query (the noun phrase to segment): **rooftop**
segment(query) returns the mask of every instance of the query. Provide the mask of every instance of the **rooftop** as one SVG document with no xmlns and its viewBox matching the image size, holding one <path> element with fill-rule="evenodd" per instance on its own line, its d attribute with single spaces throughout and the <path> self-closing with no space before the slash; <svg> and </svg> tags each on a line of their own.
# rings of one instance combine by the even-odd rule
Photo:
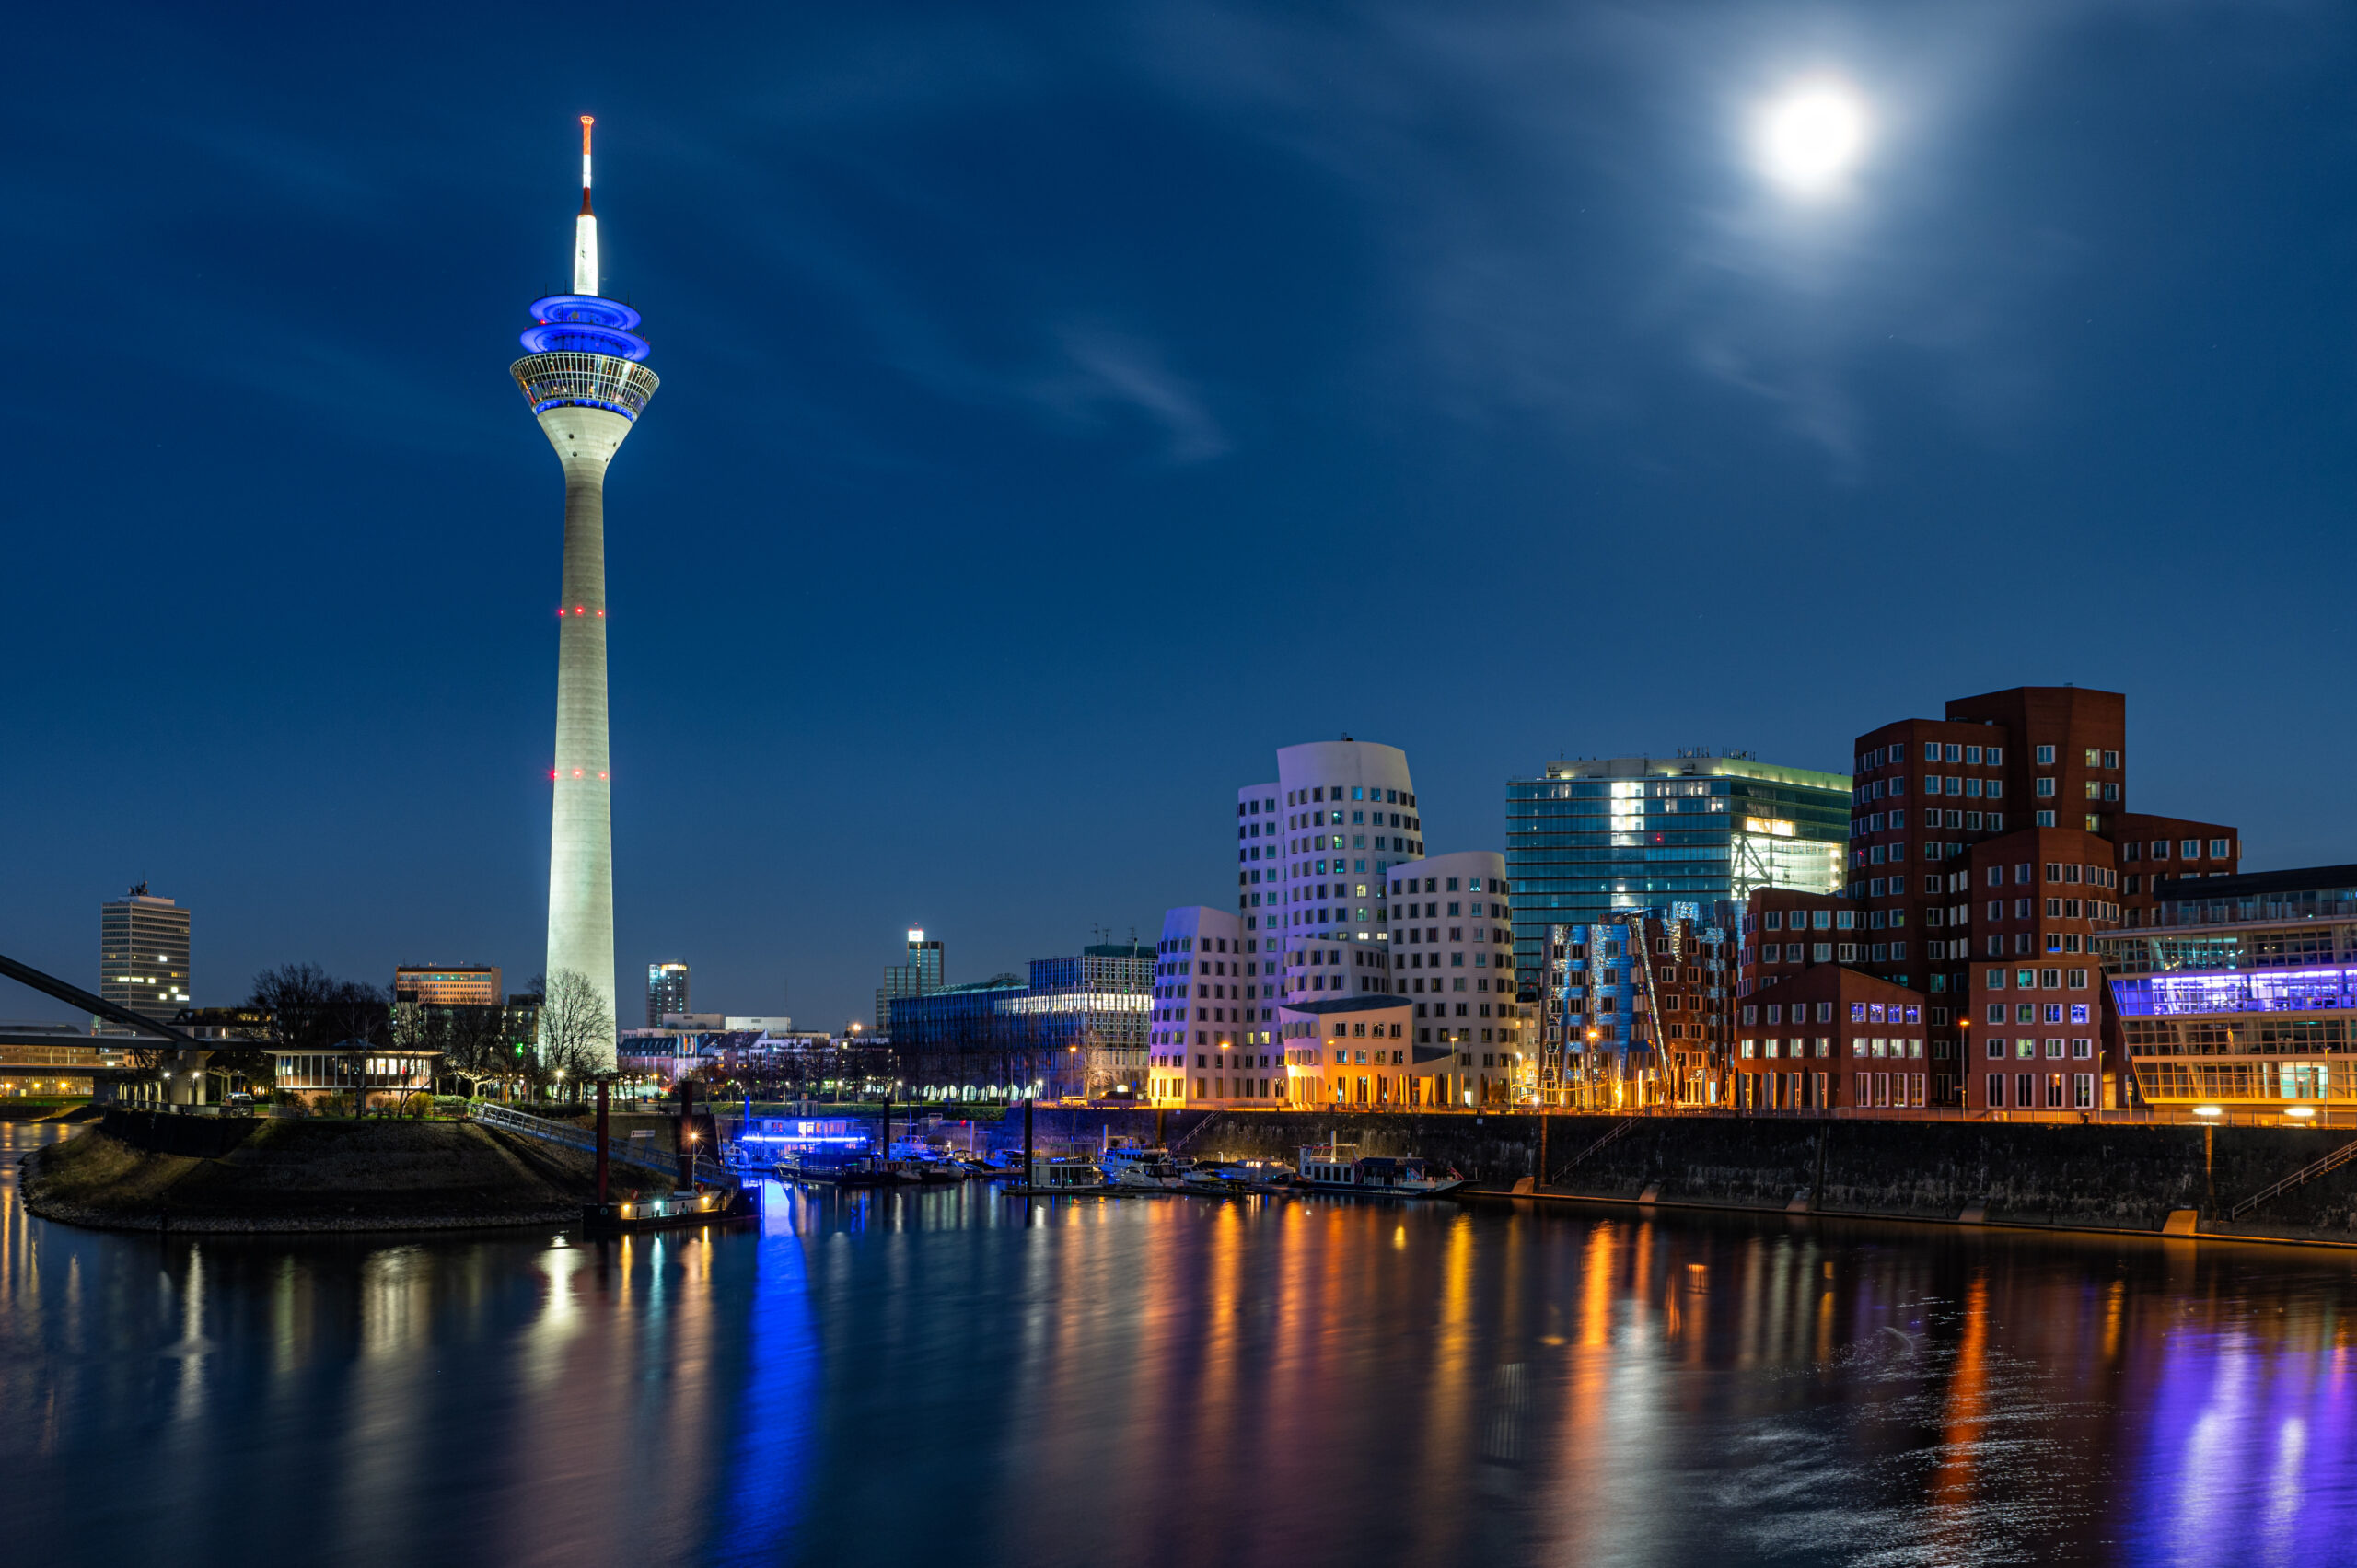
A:
<svg viewBox="0 0 2357 1568">
<path fill-rule="evenodd" d="M 1839 791 L 1847 795 L 1854 783 L 1851 774 L 1764 763 L 1741 754 L 1703 755 L 1694 754 L 1665 758 L 1632 756 L 1604 759 L 1559 760 L 1544 764 L 1543 777 L 1550 780 L 1669 777 L 1725 777 L 1756 780 Z"/>
</svg>

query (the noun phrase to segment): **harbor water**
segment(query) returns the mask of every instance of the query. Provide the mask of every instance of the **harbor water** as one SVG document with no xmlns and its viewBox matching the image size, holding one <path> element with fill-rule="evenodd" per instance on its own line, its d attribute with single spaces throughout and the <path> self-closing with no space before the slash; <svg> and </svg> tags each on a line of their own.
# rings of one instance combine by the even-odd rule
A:
<svg viewBox="0 0 2357 1568">
<path fill-rule="evenodd" d="M 52 1132 L 0 1123 L 0 1485 L 27 1562 L 527 1564 L 1387 1565 L 2349 1562 L 2357 1534 L 2357 1253 L 1819 1220 L 1338 1199 L 1016 1199 L 985 1187 L 849 1192 L 772 1189 L 760 1224 L 592 1242 L 539 1231 L 383 1238 L 202 1237 L 84 1232 L 29 1219 L 13 1199 L 16 1156 Z"/>
</svg>

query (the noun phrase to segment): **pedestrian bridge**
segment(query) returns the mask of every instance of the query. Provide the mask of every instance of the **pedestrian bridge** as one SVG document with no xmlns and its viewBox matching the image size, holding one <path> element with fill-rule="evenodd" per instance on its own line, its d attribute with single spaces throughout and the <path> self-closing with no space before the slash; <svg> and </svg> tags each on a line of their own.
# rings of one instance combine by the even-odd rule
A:
<svg viewBox="0 0 2357 1568">
<path fill-rule="evenodd" d="M 595 1156 L 598 1139 L 594 1132 L 570 1124 L 487 1103 L 477 1106 L 470 1114 L 481 1124 Z M 606 1141 L 608 1156 L 611 1161 L 677 1177 L 678 1156 L 668 1152 L 660 1154 L 645 1146 L 651 1140 L 617 1139 L 610 1136 Z M 738 1174 L 700 1154 L 695 1156 L 693 1178 L 698 1184 L 734 1189 L 742 1185 Z"/>
</svg>

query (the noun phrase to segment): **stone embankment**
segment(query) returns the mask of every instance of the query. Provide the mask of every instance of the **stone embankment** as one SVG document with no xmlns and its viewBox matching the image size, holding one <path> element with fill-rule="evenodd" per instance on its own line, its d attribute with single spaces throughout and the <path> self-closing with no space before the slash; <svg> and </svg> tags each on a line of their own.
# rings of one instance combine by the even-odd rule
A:
<svg viewBox="0 0 2357 1568">
<path fill-rule="evenodd" d="M 1539 1175 L 1540 1118 L 1527 1113 L 1349 1114 L 1233 1111 L 1163 1114 L 1161 1135 L 1190 1155 L 1295 1159 L 1300 1147 L 1338 1137 L 1369 1155 L 1417 1154 L 1444 1162 L 1502 1196 L 1527 1177 L 1553 1197 L 1783 1211 L 1787 1210 L 1956 1223 L 1975 1211 L 1980 1224 L 2158 1232 L 2173 1211 L 2198 1210 L 2201 1234 L 2357 1244 L 2357 1160 L 2229 1223 L 2226 1209 L 2357 1136 L 2351 1129 L 1869 1121 L 1719 1115 L 1626 1118 L 1564 1114 L 1546 1118 L 1547 1172 Z M 1039 1109 L 1036 1135 L 1057 1145 L 1091 1146 L 1104 1134 L 1155 1137 L 1155 1112 Z M 1020 1143 L 1019 1117 L 1012 1117 L 998 1141 Z"/>
<path fill-rule="evenodd" d="M 99 1123 L 24 1156 L 19 1186 L 28 1212 L 43 1218 L 100 1228 L 209 1232 L 347 1232 L 552 1225 L 575 1222 L 595 1187 L 592 1163 L 586 1155 L 463 1122 L 185 1118 L 111 1111 Z M 617 1166 L 610 1178 L 615 1196 L 638 1196 L 652 1174 Z"/>
</svg>

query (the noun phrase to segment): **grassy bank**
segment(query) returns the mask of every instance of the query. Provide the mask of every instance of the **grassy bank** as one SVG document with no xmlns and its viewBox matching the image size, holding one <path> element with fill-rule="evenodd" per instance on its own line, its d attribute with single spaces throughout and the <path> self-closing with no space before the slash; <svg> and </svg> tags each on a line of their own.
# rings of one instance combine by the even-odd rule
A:
<svg viewBox="0 0 2357 1568">
<path fill-rule="evenodd" d="M 258 1120 L 246 1140 L 217 1158 L 149 1153 L 92 1127 L 25 1156 L 20 1188 L 28 1211 L 43 1218 L 103 1228 L 222 1232 L 371 1231 L 558 1224 L 573 1221 L 595 1190 L 589 1156 L 466 1123 L 429 1121 Z M 619 1166 L 611 1177 L 616 1196 L 636 1195 L 661 1179 Z"/>
<path fill-rule="evenodd" d="M 85 1097 L 61 1098 L 13 1097 L 0 1098 L 0 1121 L 13 1122 L 44 1121 L 87 1106 L 90 1103 Z"/>
</svg>

